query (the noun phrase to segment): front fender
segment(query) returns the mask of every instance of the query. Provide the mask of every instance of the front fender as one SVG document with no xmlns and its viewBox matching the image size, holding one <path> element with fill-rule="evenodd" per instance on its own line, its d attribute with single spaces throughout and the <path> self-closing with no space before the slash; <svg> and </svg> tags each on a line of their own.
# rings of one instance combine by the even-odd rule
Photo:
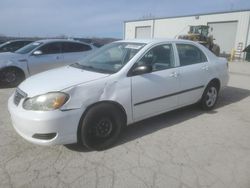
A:
<svg viewBox="0 0 250 188">
<path fill-rule="evenodd" d="M 68 102 L 63 106 L 62 110 L 67 110 L 81 108 L 83 111 L 93 104 L 104 101 L 112 101 L 117 103 L 121 105 L 125 111 L 126 113 L 128 125 L 132 122 L 132 114 L 131 99 L 131 95 L 130 78 L 118 79 L 113 79 L 108 78 L 108 79 L 91 82 L 76 86 L 63 90 L 65 92 L 69 94 L 70 98 Z"/>
<path fill-rule="evenodd" d="M 3 62 L 0 65 L 0 70 L 2 70 L 6 68 L 13 67 L 18 68 L 24 72 L 26 79 L 29 75 L 28 66 L 27 60 L 19 61 L 18 62 L 10 60 L 7 60 Z"/>
</svg>

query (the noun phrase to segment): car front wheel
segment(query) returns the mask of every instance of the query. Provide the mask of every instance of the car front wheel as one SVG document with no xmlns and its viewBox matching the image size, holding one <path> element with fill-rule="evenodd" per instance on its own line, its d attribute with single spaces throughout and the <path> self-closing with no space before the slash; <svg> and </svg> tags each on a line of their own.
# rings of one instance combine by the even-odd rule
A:
<svg viewBox="0 0 250 188">
<path fill-rule="evenodd" d="M 81 134 L 81 141 L 83 145 L 90 149 L 99 150 L 103 150 L 108 148 L 112 146 L 118 138 L 121 132 L 124 125 L 124 121 L 119 110 L 114 106 L 111 104 L 106 104 L 102 103 L 104 104 L 99 104 L 91 108 L 87 113 L 83 119 L 81 123 L 80 136 Z"/>
</svg>

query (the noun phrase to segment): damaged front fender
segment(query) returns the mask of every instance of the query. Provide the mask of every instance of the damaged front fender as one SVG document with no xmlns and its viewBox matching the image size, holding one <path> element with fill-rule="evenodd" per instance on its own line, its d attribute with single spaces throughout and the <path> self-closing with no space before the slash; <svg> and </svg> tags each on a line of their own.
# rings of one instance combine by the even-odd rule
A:
<svg viewBox="0 0 250 188">
<path fill-rule="evenodd" d="M 63 106 L 62 110 L 78 109 L 80 108 L 84 111 L 90 106 L 96 103 L 104 101 L 106 102 L 108 101 L 115 102 L 121 105 L 125 111 L 126 113 L 127 119 L 127 123 L 131 123 L 132 121 L 131 95 L 130 78 L 127 77 L 123 79 L 102 79 L 92 82 L 87 83 L 69 88 L 62 91 L 68 93 L 70 97 L 69 101 Z"/>
</svg>

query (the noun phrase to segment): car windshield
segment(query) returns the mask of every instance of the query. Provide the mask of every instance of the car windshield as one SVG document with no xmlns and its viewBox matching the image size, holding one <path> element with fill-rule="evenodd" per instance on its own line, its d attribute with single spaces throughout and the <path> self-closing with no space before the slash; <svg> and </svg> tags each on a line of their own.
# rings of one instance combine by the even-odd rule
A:
<svg viewBox="0 0 250 188">
<path fill-rule="evenodd" d="M 1 48 L 9 44 L 11 42 L 7 42 L 0 44 L 0 48 Z"/>
<path fill-rule="evenodd" d="M 41 45 L 43 43 L 41 42 L 34 42 L 32 43 L 27 45 L 21 48 L 14 52 L 20 54 L 25 54 L 30 52 L 34 49 Z"/>
<path fill-rule="evenodd" d="M 90 71 L 106 73 L 113 73 L 117 72 L 131 59 L 140 51 L 145 44 L 141 43 L 132 43 L 120 42 L 116 42 L 104 46 L 89 56 L 78 63 L 72 64 L 71 66 L 78 68 L 85 69 Z"/>
</svg>

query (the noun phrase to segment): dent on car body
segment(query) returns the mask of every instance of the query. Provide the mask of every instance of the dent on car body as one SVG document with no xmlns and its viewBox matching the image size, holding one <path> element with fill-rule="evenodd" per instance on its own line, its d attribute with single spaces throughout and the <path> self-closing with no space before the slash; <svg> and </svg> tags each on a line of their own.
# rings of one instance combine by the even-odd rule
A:
<svg viewBox="0 0 250 188">
<path fill-rule="evenodd" d="M 107 77 L 99 80 L 94 81 L 95 83 L 94 85 L 91 80 L 89 83 L 87 83 L 81 84 L 77 86 L 63 90 L 63 91 L 68 93 L 71 97 L 71 99 L 65 104 L 61 110 L 69 110 L 82 108 L 84 110 L 89 106 L 96 103 L 106 101 L 106 102 L 111 101 L 115 101 L 122 106 L 126 112 L 127 116 L 127 121 L 128 123 L 132 122 L 131 102 L 131 90 L 126 88 L 130 88 L 130 86 L 126 80 L 127 79 L 125 79 L 118 81 L 109 77 Z M 104 85 L 102 79 L 106 79 L 106 81 Z M 130 100 L 130 103 L 126 102 Z"/>
</svg>

